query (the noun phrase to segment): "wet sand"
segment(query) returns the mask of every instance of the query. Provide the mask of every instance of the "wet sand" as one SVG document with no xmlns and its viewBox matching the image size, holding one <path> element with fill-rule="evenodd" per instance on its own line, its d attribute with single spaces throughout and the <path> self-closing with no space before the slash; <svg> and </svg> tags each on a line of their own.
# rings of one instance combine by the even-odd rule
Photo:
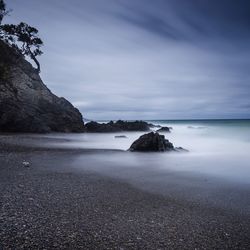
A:
<svg viewBox="0 0 250 250">
<path fill-rule="evenodd" d="M 243 212 L 222 206 L 206 205 L 198 200 L 186 199 L 187 196 L 174 195 L 173 190 L 162 193 L 158 192 L 150 192 L 150 188 L 139 188 L 126 180 L 106 175 L 99 171 L 94 171 L 96 162 L 88 160 L 84 161 L 84 157 L 90 154 L 94 156 L 100 154 L 99 150 L 65 149 L 25 146 L 19 144 L 15 137 L 7 138 L 1 138 L 0 155 L 0 249 L 249 249 L 250 243 L 250 222 L 249 215 L 243 208 Z M 82 170 L 74 166 L 76 157 L 81 157 Z M 241 196 L 248 200 L 249 190 L 244 189 Z M 25 167 L 21 164 L 24 160 L 31 163 L 30 167 Z M 247 203 L 242 199 L 238 199 L 242 201 L 242 207 Z M 225 192 L 221 197 L 229 195 Z M 242 193 L 239 188 L 237 195 Z M 173 182 L 171 185 L 178 185 Z"/>
</svg>

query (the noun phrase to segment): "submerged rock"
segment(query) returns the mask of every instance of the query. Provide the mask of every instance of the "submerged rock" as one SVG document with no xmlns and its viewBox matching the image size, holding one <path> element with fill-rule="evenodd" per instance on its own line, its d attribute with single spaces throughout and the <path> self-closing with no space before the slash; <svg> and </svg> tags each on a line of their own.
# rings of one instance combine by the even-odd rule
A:
<svg viewBox="0 0 250 250">
<path fill-rule="evenodd" d="M 174 150 L 178 152 L 190 152 L 186 149 L 181 147 L 175 147 Z"/>
<path fill-rule="evenodd" d="M 113 137 L 117 138 L 127 138 L 127 136 L 123 135 L 118 135 Z"/>
<path fill-rule="evenodd" d="M 161 135 L 156 132 L 150 132 L 150 133 L 142 135 L 135 141 L 133 143 L 129 149 L 129 151 L 133 151 L 150 152 L 159 152 L 172 151 L 175 149 L 174 148 L 173 144 L 166 139 L 164 135 Z"/>
<path fill-rule="evenodd" d="M 170 133 L 172 131 L 169 131 L 173 128 L 167 127 L 163 127 L 159 129 L 155 132 L 166 132 Z"/>
<path fill-rule="evenodd" d="M 22 55 L 18 54 L 11 48 L 2 41 L 0 41 L 0 132 L 32 132 L 39 133 L 55 131 L 56 132 L 80 132 L 84 131 L 84 125 L 81 113 L 69 102 L 66 99 L 58 97 L 51 92 L 42 81 L 36 69 L 34 69 L 30 63 L 24 59 Z"/>
<path fill-rule="evenodd" d="M 94 121 L 85 124 L 86 132 L 113 132 L 132 131 L 149 131 L 150 129 L 150 127 L 148 123 L 143 121 L 123 121 L 119 120 L 116 122 L 111 121 L 108 123 L 102 123 L 92 122 Z"/>
</svg>

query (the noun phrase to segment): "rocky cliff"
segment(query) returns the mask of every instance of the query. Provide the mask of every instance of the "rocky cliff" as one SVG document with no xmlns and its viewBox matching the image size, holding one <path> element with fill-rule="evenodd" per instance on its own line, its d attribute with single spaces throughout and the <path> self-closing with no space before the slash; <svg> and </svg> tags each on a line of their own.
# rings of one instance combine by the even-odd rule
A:
<svg viewBox="0 0 250 250">
<path fill-rule="evenodd" d="M 46 132 L 80 132 L 84 130 L 84 125 L 82 116 L 78 110 L 69 102 L 65 98 L 60 98 L 55 95 L 45 86 L 36 70 L 25 59 L 0 40 L 0 132 L 37 132 L 41 133 Z"/>
</svg>

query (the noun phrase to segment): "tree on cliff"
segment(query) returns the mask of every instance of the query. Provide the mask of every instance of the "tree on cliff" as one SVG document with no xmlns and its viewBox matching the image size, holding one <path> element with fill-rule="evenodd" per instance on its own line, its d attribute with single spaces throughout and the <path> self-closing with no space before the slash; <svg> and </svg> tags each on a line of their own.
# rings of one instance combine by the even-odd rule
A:
<svg viewBox="0 0 250 250">
<path fill-rule="evenodd" d="M 6 9 L 6 5 L 4 1 L 2 0 L 0 0 L 0 26 L 2 22 L 2 21 L 4 17 L 4 16 L 9 15 L 7 14 L 11 11 Z"/>
<path fill-rule="evenodd" d="M 36 63 L 38 72 L 40 72 L 40 64 L 36 57 L 37 56 L 41 55 L 43 53 L 40 48 L 43 44 L 42 40 L 37 36 L 38 32 L 37 28 L 32 27 L 27 24 L 23 22 L 19 23 L 21 24 L 16 25 L 10 24 L 2 25 L 2 29 L 4 33 L 4 40 L 10 45 L 15 48 L 24 55 L 28 56 Z"/>
<path fill-rule="evenodd" d="M 37 69 L 39 73 L 40 71 L 40 64 L 36 57 L 42 54 L 41 47 L 43 45 L 43 41 L 38 37 L 38 30 L 35 28 L 23 22 L 17 25 L 11 24 L 7 24 L 1 25 L 1 23 L 3 19 L 3 17 L 9 13 L 10 12 L 6 10 L 6 5 L 3 0 L 0 0 L 0 39 L 12 47 L 23 55 L 28 56 L 34 61 L 37 66 Z"/>
</svg>

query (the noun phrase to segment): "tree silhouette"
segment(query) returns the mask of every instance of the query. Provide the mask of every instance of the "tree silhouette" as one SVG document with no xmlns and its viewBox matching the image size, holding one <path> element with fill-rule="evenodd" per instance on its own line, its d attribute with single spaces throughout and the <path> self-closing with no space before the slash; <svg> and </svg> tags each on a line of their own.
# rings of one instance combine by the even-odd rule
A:
<svg viewBox="0 0 250 250">
<path fill-rule="evenodd" d="M 42 54 L 41 47 L 43 45 L 43 41 L 38 37 L 38 30 L 35 28 L 23 22 L 17 25 L 11 24 L 7 24 L 1 25 L 3 19 L 10 11 L 6 9 L 6 5 L 4 1 L 0 0 L 0 39 L 2 40 L 17 51 L 21 53 L 21 54 L 25 56 L 28 56 L 36 63 L 38 72 L 40 72 L 40 64 L 36 57 Z"/>
<path fill-rule="evenodd" d="M 40 48 L 43 44 L 42 40 L 37 36 L 38 32 L 37 28 L 32 27 L 27 24 L 23 22 L 19 23 L 21 24 L 16 25 L 10 24 L 2 25 L 2 29 L 4 33 L 4 40 L 10 45 L 15 48 L 24 55 L 28 56 L 36 63 L 38 72 L 40 72 L 40 64 L 36 58 L 38 56 L 42 54 L 43 53 Z"/>
<path fill-rule="evenodd" d="M 6 10 L 6 5 L 4 1 L 2 0 L 0 0 L 0 26 L 5 15 L 6 16 L 7 15 L 9 11 Z"/>
</svg>

